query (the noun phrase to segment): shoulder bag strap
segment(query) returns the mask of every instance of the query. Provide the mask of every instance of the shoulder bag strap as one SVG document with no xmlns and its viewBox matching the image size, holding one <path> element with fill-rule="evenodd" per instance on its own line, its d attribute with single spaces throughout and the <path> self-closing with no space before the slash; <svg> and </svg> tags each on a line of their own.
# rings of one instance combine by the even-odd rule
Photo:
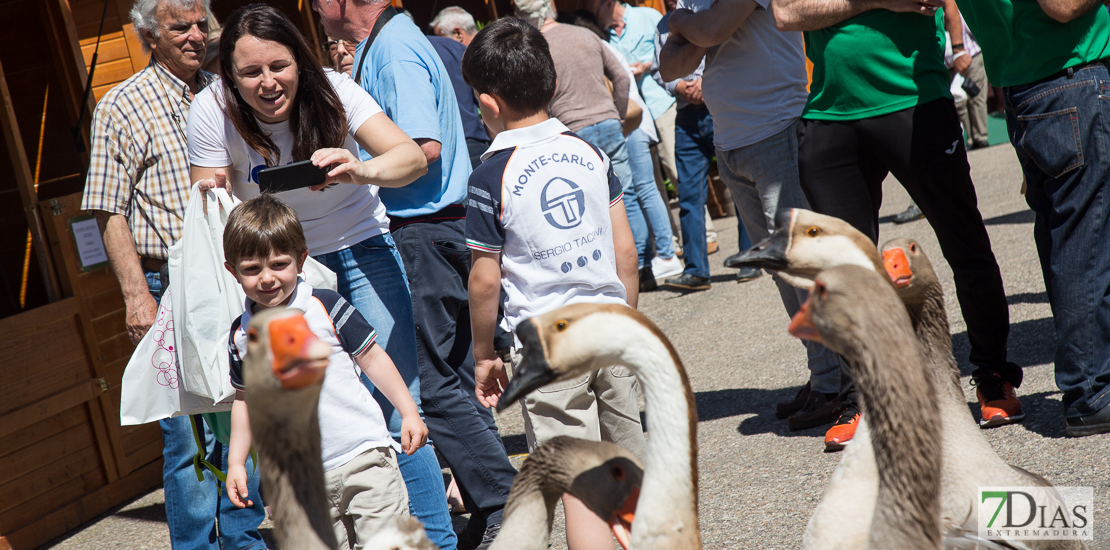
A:
<svg viewBox="0 0 1110 550">
<path fill-rule="evenodd" d="M 370 34 L 366 40 L 366 44 L 357 64 L 355 70 L 355 75 L 354 79 L 356 83 L 361 85 L 361 73 L 366 56 L 374 41 L 383 28 L 394 16 L 398 15 L 397 10 L 390 5 L 380 14 Z"/>
</svg>

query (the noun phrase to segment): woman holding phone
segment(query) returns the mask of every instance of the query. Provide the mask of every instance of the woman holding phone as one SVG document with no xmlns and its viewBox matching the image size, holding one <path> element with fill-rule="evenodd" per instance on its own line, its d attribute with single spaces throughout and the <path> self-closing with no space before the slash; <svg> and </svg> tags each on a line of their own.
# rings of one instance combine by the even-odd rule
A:
<svg viewBox="0 0 1110 550">
<path fill-rule="evenodd" d="M 280 192 L 277 196 L 294 208 L 303 226 L 311 255 L 336 273 L 339 293 L 354 305 L 378 331 L 378 341 L 396 363 L 416 403 L 420 403 L 419 371 L 411 300 L 402 263 L 389 230 L 389 220 L 378 196 L 378 187 L 402 187 L 428 171 L 423 151 L 384 114 L 374 99 L 345 75 L 323 69 L 301 34 L 285 16 L 271 6 L 256 4 L 236 10 L 225 23 L 219 46 L 221 80 L 198 94 L 190 107 L 187 130 L 192 179 L 206 186 L 221 186 L 245 200 L 260 194 L 257 177 L 259 170 L 306 160 L 328 171 L 323 184 Z M 408 489 L 412 513 L 424 522 L 432 539 L 445 549 L 455 546 L 439 465 L 430 447 L 423 447 L 411 456 L 397 457 Z M 395 438 L 399 436 L 400 416 L 380 392 L 374 392 Z M 370 161 L 359 161 L 358 146 L 374 155 Z"/>
</svg>

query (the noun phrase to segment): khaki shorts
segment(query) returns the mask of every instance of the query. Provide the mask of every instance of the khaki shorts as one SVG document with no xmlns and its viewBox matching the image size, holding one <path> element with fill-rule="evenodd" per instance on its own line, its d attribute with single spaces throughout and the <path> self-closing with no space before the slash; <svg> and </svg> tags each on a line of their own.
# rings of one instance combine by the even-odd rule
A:
<svg viewBox="0 0 1110 550">
<path fill-rule="evenodd" d="M 407 489 L 398 467 L 395 451 L 389 446 L 369 449 L 342 465 L 324 473 L 333 527 L 340 549 L 361 547 L 378 531 L 398 518 L 409 513 Z"/>
<path fill-rule="evenodd" d="M 594 441 L 610 441 L 623 447 L 644 460 L 646 443 L 640 419 L 638 400 L 638 384 L 633 372 L 622 366 L 613 366 L 566 381 L 552 383 L 533 392 L 524 398 L 522 407 L 528 447 L 530 452 L 539 445 L 556 436 L 563 435 Z M 522 357 L 515 348 L 512 354 L 512 366 L 518 365 Z"/>
</svg>

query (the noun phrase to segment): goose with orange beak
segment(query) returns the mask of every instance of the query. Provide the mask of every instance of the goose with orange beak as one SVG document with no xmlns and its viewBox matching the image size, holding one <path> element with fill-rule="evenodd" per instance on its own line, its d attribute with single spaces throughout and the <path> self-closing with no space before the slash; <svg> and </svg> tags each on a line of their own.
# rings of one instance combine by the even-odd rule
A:
<svg viewBox="0 0 1110 550">
<path fill-rule="evenodd" d="M 250 426 L 267 501 L 271 506 L 275 537 L 282 547 L 312 550 L 333 549 L 337 546 L 326 498 L 318 414 L 319 397 L 332 349 L 313 334 L 301 311 L 295 309 L 271 308 L 260 312 L 252 318 L 247 331 L 247 353 L 244 358 L 243 371 Z"/>
</svg>

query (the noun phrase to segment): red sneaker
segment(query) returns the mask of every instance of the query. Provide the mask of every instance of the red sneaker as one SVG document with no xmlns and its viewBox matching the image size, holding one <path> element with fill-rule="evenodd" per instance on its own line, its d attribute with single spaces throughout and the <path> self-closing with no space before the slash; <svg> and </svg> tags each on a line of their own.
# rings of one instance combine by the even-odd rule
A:
<svg viewBox="0 0 1110 550">
<path fill-rule="evenodd" d="M 1019 422 L 1023 419 L 1024 415 L 1021 404 L 1016 395 L 1016 391 L 1010 382 L 1006 381 L 997 373 L 993 373 L 984 377 L 973 379 L 971 383 L 977 387 L 976 394 L 981 407 L 981 413 L 980 428 L 994 427 Z"/>
<path fill-rule="evenodd" d="M 861 417 L 861 413 L 857 407 L 853 405 L 848 407 L 841 415 L 835 424 L 826 432 L 825 439 L 826 452 L 836 452 L 844 449 L 854 436 Z"/>
</svg>

